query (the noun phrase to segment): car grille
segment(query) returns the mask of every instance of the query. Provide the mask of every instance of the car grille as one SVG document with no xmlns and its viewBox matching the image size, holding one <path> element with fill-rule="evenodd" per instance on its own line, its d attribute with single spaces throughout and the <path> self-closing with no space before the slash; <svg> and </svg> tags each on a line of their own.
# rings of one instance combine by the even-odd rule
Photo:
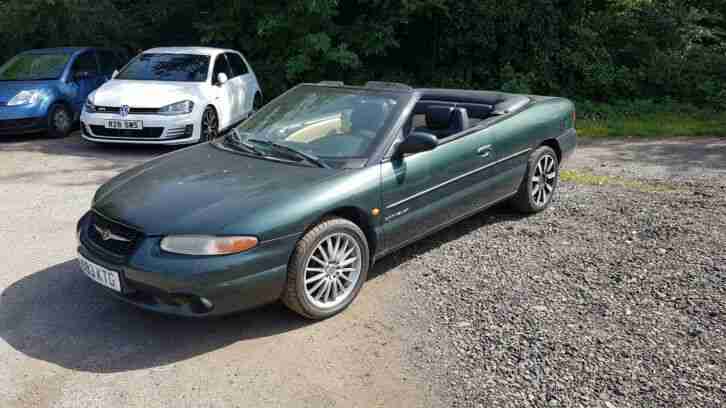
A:
<svg viewBox="0 0 726 408">
<path fill-rule="evenodd" d="M 147 127 L 139 130 L 125 129 L 109 129 L 99 125 L 91 125 L 90 127 L 93 135 L 101 137 L 120 138 L 137 138 L 141 139 L 160 138 L 164 129 L 163 127 Z"/>
<path fill-rule="evenodd" d="M 112 221 L 95 213 L 91 213 L 88 225 L 87 235 L 88 239 L 96 246 L 115 255 L 122 256 L 130 255 L 143 234 L 133 229 Z"/>
<path fill-rule="evenodd" d="M 158 108 L 137 108 L 129 107 L 129 114 L 141 114 L 139 115 L 148 114 L 158 114 Z M 96 106 L 96 112 L 101 113 L 111 113 L 120 114 L 120 107 Z"/>
</svg>

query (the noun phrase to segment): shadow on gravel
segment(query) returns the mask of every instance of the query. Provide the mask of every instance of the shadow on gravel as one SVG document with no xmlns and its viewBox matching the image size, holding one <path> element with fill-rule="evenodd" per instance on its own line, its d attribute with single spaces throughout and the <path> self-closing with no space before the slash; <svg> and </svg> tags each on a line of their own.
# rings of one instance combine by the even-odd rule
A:
<svg viewBox="0 0 726 408">
<path fill-rule="evenodd" d="M 76 260 L 70 260 L 35 273 L 16 282 L 4 290 L 0 299 L 0 336 L 15 349 L 29 357 L 50 362 L 69 369 L 92 372 L 109 373 L 161 366 L 188 359 L 241 341 L 277 335 L 312 324 L 278 304 L 228 317 L 202 320 L 175 318 L 142 311 L 108 296 L 80 273 Z"/>
</svg>

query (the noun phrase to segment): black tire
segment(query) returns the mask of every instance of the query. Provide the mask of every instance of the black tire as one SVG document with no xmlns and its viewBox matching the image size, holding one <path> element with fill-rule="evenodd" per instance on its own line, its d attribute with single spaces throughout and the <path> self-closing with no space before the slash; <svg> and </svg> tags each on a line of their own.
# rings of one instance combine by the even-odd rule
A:
<svg viewBox="0 0 726 408">
<path fill-rule="evenodd" d="M 551 203 L 557 189 L 559 178 L 559 163 L 556 152 L 549 146 L 541 146 L 530 154 L 524 179 L 523 179 L 518 191 L 510 202 L 518 211 L 529 214 L 540 212 L 547 208 Z M 552 163 L 551 169 L 547 163 Z M 548 168 L 543 170 L 543 165 Z M 539 182 L 534 180 L 542 180 Z"/>
<path fill-rule="evenodd" d="M 287 283 L 281 298 L 284 304 L 292 310 L 307 318 L 317 320 L 328 318 L 347 308 L 357 296 L 363 284 L 366 280 L 370 262 L 369 249 L 366 237 L 360 228 L 354 223 L 346 219 L 335 217 L 327 217 L 307 232 L 298 242 L 288 265 Z M 349 283 L 345 297 L 340 299 L 340 303 L 330 307 L 321 307 L 312 303 L 306 291 L 305 279 L 309 262 L 319 249 L 318 245 L 330 238 L 341 235 L 355 240 L 359 246 L 357 252 L 360 256 L 359 264 L 360 270 L 356 281 Z M 315 286 L 315 282 L 307 285 Z"/>
<path fill-rule="evenodd" d="M 207 142 L 213 140 L 217 137 L 219 130 L 219 121 L 216 110 L 211 106 L 207 106 L 203 113 L 202 118 L 200 122 L 200 143 Z"/>
<path fill-rule="evenodd" d="M 256 92 L 253 101 L 253 108 L 252 113 L 256 112 L 263 106 L 264 102 L 262 96 L 259 92 Z"/>
<path fill-rule="evenodd" d="M 66 105 L 60 103 L 51 106 L 48 113 L 47 122 L 48 135 L 53 138 L 65 138 L 70 134 L 73 124 L 73 115 Z"/>
</svg>

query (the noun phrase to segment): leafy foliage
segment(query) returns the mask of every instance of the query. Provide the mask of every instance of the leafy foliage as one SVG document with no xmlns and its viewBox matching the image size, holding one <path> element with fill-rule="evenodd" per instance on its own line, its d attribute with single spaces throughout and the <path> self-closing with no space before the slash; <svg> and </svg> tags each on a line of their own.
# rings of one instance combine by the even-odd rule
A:
<svg viewBox="0 0 726 408">
<path fill-rule="evenodd" d="M 86 44 L 126 46 L 142 49 L 161 45 L 213 45 L 241 49 L 255 65 L 268 97 L 276 95 L 299 81 L 340 80 L 353 83 L 376 79 L 407 82 L 416 85 L 478 88 L 560 95 L 599 102 L 622 100 L 674 101 L 726 109 L 726 3 L 722 0 L 439 0 L 291 0 L 283 2 L 269 0 L 243 1 L 160 0 L 148 3 L 125 0 L 0 0 L 0 35 L 4 39 L 0 55 L 5 60 L 20 50 L 50 46 Z"/>
</svg>

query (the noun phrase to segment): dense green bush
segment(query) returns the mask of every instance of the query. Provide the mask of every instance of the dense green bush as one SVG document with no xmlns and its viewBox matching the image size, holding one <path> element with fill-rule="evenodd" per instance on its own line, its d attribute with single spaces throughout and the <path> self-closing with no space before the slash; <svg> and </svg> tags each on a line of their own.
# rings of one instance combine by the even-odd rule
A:
<svg viewBox="0 0 726 408">
<path fill-rule="evenodd" d="M 21 49 L 74 44 L 123 45 L 141 48 L 163 45 L 215 45 L 241 49 L 253 62 L 268 96 L 276 95 L 297 82 L 327 79 L 358 83 L 373 79 L 408 82 L 413 85 L 477 88 L 561 95 L 593 102 L 593 108 L 586 104 L 582 111 L 661 108 L 675 104 L 726 109 L 726 0 L 303 0 L 242 2 L 238 0 L 162 0 L 149 3 L 123 0 L 0 0 L 0 55 L 4 60 Z"/>
</svg>

